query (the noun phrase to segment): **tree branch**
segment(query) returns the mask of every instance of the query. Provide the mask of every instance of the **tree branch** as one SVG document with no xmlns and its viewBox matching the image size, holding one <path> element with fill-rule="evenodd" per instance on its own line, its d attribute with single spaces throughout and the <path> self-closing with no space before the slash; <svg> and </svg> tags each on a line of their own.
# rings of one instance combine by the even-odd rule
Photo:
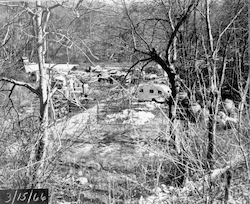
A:
<svg viewBox="0 0 250 204">
<path fill-rule="evenodd" d="M 125 0 L 122 1 L 122 2 L 125 9 L 126 14 L 131 24 L 132 28 L 132 29 L 135 33 L 145 44 L 147 47 L 149 51 L 150 49 L 150 47 L 146 40 L 147 39 L 142 38 L 144 37 L 142 36 L 137 32 L 136 27 L 133 22 L 130 16 L 128 9 L 126 5 Z"/>
<path fill-rule="evenodd" d="M 216 56 L 218 52 L 221 39 L 223 35 L 228 29 L 236 19 L 242 11 L 243 10 L 245 6 L 243 6 L 234 17 L 225 28 L 220 34 L 217 41 L 215 50 L 214 51 L 213 56 L 214 60 L 217 56 Z"/>
<path fill-rule="evenodd" d="M 152 61 L 151 57 L 143 59 L 141 59 L 139 60 L 131 66 L 127 72 L 127 74 L 125 76 L 123 81 L 121 82 L 123 82 L 131 71 L 135 66 L 141 62 L 150 61 Z"/>
<path fill-rule="evenodd" d="M 180 20 L 179 20 L 177 24 L 174 28 L 174 30 L 171 35 L 169 40 L 168 43 L 166 50 L 166 60 L 168 55 L 168 54 L 175 37 L 176 37 L 176 35 L 178 31 L 181 26 L 186 20 L 189 16 L 194 8 L 197 6 L 199 1 L 198 0 L 195 4 L 195 0 L 193 0 L 191 4 L 188 7 L 187 11 L 182 15 Z"/>
<path fill-rule="evenodd" d="M 214 52 L 213 43 L 212 29 L 211 28 L 210 15 L 209 17 L 210 12 L 208 0 L 205 1 L 206 7 L 206 22 L 208 37 L 209 41 L 209 45 L 211 53 L 213 53 Z"/>
<path fill-rule="evenodd" d="M 28 89 L 32 92 L 38 95 L 40 95 L 40 94 L 39 90 L 35 88 L 29 84 L 24 82 L 13 80 L 15 79 L 5 78 L 7 77 L 2 77 L 1 76 L 0 81 L 3 81 L 11 83 L 16 86 L 20 86 L 24 87 Z"/>
</svg>

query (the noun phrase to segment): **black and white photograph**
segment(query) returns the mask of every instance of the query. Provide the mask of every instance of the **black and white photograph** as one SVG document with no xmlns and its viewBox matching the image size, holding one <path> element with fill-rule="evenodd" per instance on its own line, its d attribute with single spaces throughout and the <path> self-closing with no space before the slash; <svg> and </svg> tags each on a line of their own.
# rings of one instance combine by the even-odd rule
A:
<svg viewBox="0 0 250 204">
<path fill-rule="evenodd" d="M 51 0 L 0 0 L 0 204 L 246 204 L 250 203 L 250 71 L 249 67 L 250 41 L 250 4 L 249 0 Z"/>
</svg>

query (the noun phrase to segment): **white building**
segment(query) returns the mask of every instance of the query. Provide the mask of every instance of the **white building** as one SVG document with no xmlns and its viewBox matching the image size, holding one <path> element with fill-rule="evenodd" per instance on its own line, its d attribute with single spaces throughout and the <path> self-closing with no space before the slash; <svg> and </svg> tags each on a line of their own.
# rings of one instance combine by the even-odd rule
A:
<svg viewBox="0 0 250 204">
<path fill-rule="evenodd" d="M 48 69 L 53 70 L 60 72 L 66 72 L 70 71 L 73 67 L 79 66 L 76 64 L 52 64 L 46 63 L 45 62 L 44 67 Z M 35 63 L 27 63 L 29 64 L 24 64 L 25 72 L 27 73 L 38 72 L 39 70 L 39 65 Z"/>
<path fill-rule="evenodd" d="M 143 84 L 139 85 L 139 87 L 136 94 L 137 95 L 138 101 L 148 101 L 165 102 L 171 95 L 171 91 L 170 87 L 164 84 L 156 84 L 150 83 L 152 84 Z"/>
<path fill-rule="evenodd" d="M 23 57 L 24 69 L 25 73 L 28 74 L 30 82 L 34 83 L 39 81 L 39 65 L 36 63 L 32 63 L 28 61 L 27 57 Z M 47 74 L 49 74 L 51 70 L 52 71 L 55 73 L 59 73 L 62 74 L 67 75 L 69 71 L 73 69 L 75 67 L 80 66 L 76 64 L 56 64 L 46 63 L 45 62 L 44 67 L 47 68 L 47 72 L 48 70 Z"/>
</svg>

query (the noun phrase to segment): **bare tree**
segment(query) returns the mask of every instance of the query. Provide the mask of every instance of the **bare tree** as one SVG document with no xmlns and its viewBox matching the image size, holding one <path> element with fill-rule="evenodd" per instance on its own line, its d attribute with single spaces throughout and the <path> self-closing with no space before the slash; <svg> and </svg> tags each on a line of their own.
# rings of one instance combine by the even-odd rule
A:
<svg viewBox="0 0 250 204">
<path fill-rule="evenodd" d="M 220 101 L 221 101 L 221 92 L 225 77 L 225 72 L 227 64 L 227 49 L 225 49 L 225 54 L 223 58 L 222 73 L 219 78 L 217 61 L 218 57 L 218 53 L 221 47 L 221 43 L 222 37 L 238 16 L 242 11 L 244 7 L 239 10 L 238 12 L 224 29 L 220 33 L 218 38 L 216 42 L 215 41 L 212 32 L 210 17 L 210 12 L 209 5 L 208 1 L 205 2 L 206 14 L 206 19 L 207 41 L 206 56 L 207 56 L 206 61 L 207 59 L 209 77 L 210 81 L 209 86 L 210 95 L 209 108 L 209 113 L 210 115 L 208 125 L 208 148 L 207 153 L 208 169 L 213 168 L 213 158 L 214 146 L 216 130 L 216 124 Z"/>
<path fill-rule="evenodd" d="M 167 74 L 170 84 L 172 92 L 172 96 L 168 102 L 169 110 L 169 117 L 173 125 L 176 121 L 176 108 L 178 101 L 178 94 L 180 87 L 180 78 L 177 72 L 175 65 L 177 58 L 177 47 L 176 49 L 177 42 L 177 38 L 178 32 L 180 28 L 189 17 L 192 12 L 198 4 L 198 1 L 193 0 L 187 5 L 178 18 L 173 20 L 172 14 L 172 10 L 173 6 L 170 4 L 166 6 L 164 1 L 159 1 L 159 4 L 165 9 L 163 9 L 168 19 L 160 18 L 154 18 L 146 19 L 145 22 L 151 21 L 157 25 L 160 21 L 160 23 L 165 22 L 169 23 L 170 29 L 169 33 L 165 36 L 165 41 L 161 42 L 164 46 L 164 51 L 157 49 L 157 47 L 153 42 L 155 37 L 154 30 L 151 37 L 152 41 L 148 41 L 139 31 L 139 25 L 134 23 L 130 13 L 125 3 L 123 3 L 126 10 L 127 16 L 131 24 L 131 28 L 132 36 L 134 40 L 134 52 L 142 54 L 146 57 L 141 59 L 140 58 L 139 62 L 144 62 L 148 63 L 152 61 L 158 63 Z M 139 45 L 138 41 L 143 45 L 145 49 L 141 49 Z M 175 133 L 172 134 L 173 141 L 175 141 Z M 172 129 L 176 129 L 174 124 Z M 170 9 L 167 8 L 170 7 Z"/>
<path fill-rule="evenodd" d="M 51 89 L 50 77 L 48 68 L 45 65 L 45 61 L 46 55 L 48 51 L 47 37 L 50 32 L 49 32 L 48 28 L 52 10 L 60 7 L 70 11 L 74 13 L 75 17 L 73 21 L 78 18 L 78 10 L 82 1 L 79 1 L 76 6 L 69 4 L 67 6 L 66 1 L 62 1 L 58 3 L 47 3 L 43 4 L 41 0 L 37 0 L 36 2 L 29 5 L 29 3 L 11 4 L 2 4 L 2 6 L 11 7 L 20 9 L 20 13 L 26 13 L 30 16 L 31 24 L 33 28 L 32 35 L 28 33 L 23 32 L 34 40 L 36 45 L 35 52 L 35 56 L 37 56 L 37 61 L 39 69 L 39 82 L 35 85 L 9 77 L 1 76 L 0 81 L 7 82 L 13 84 L 13 89 L 18 86 L 24 87 L 34 94 L 39 100 L 39 112 L 40 124 L 39 139 L 36 143 L 30 155 L 29 168 L 30 183 L 31 187 L 41 187 L 45 179 L 45 172 L 48 165 L 48 160 L 51 149 L 53 143 L 50 136 L 48 131 L 49 123 L 49 107 L 51 104 L 52 97 L 58 88 L 54 87 Z M 71 44 L 75 44 L 73 40 L 67 37 L 67 33 L 62 35 L 70 40 L 71 40 Z M 54 34 L 59 37 L 62 33 L 58 32 Z M 3 42 L 3 44 L 6 44 L 6 36 Z M 85 52 L 80 49 L 85 56 L 87 56 Z M 8 26 L 6 35 L 8 35 Z M 12 90 L 10 94 L 12 94 Z"/>
</svg>

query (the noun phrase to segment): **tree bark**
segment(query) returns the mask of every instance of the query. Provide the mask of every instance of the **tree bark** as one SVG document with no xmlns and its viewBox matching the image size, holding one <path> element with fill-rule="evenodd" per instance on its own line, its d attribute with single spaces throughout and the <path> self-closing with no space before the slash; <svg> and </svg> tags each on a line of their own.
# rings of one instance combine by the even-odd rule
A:
<svg viewBox="0 0 250 204">
<path fill-rule="evenodd" d="M 250 29 L 250 4 L 248 4 L 248 28 L 249 26 L 248 32 Z M 248 33 L 248 53 L 250 53 L 250 45 L 249 47 L 250 43 L 250 36 Z M 250 87 L 249 90 L 249 108 L 248 106 L 249 112 L 249 116 L 250 114 Z M 250 79 L 250 68 L 249 70 L 248 79 Z M 249 65 L 250 63 L 250 56 L 249 58 Z"/>
<path fill-rule="evenodd" d="M 214 168 L 213 167 L 213 159 L 215 140 L 214 142 L 216 130 L 216 117 L 218 110 L 218 100 L 217 83 L 216 76 L 217 78 L 215 60 L 213 59 L 214 55 L 214 51 L 213 42 L 214 40 L 212 34 L 210 18 L 210 12 L 208 0 L 205 1 L 206 19 L 207 34 L 208 40 L 208 50 L 207 55 L 208 53 L 207 59 L 208 69 L 210 80 L 210 94 L 209 99 L 210 97 L 209 106 L 209 111 L 208 132 L 208 137 L 207 158 L 207 162 L 206 166 L 209 171 Z"/>
<path fill-rule="evenodd" d="M 45 33 L 43 32 L 42 19 L 43 11 L 41 3 L 41 0 L 37 0 L 36 5 L 37 10 L 36 17 L 36 22 L 37 44 L 37 57 L 38 62 L 40 79 L 39 84 L 39 89 L 40 111 L 40 136 L 34 151 L 31 156 L 31 161 L 35 163 L 34 168 L 34 172 L 32 172 L 32 187 L 36 187 L 41 188 L 45 170 L 46 166 L 46 159 L 48 154 L 49 140 L 49 136 L 47 131 L 48 123 L 48 77 L 46 67 L 44 67 L 45 60 L 44 53 L 45 55 L 44 48 L 44 38 Z"/>
</svg>

